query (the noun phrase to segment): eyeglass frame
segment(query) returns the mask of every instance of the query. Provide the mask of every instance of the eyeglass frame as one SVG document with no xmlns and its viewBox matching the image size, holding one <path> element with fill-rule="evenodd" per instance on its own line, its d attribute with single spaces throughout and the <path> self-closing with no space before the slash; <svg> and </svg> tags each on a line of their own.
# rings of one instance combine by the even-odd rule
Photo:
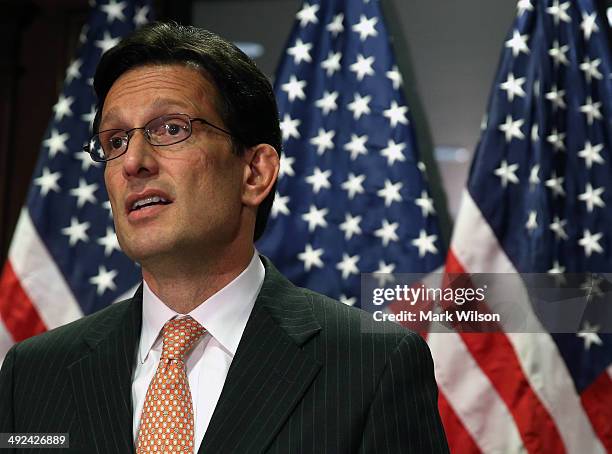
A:
<svg viewBox="0 0 612 454">
<path fill-rule="evenodd" d="M 82 150 L 88 153 L 94 162 L 98 162 L 105 163 L 123 156 L 128 151 L 129 143 L 133 135 L 132 132 L 138 130 L 143 130 L 143 135 L 145 139 L 151 146 L 160 147 L 175 145 L 189 139 L 193 133 L 192 121 L 198 121 L 226 134 L 232 138 L 240 141 L 240 139 L 234 134 L 227 130 L 217 126 L 205 119 L 200 117 L 192 117 L 188 114 L 184 113 L 171 113 L 161 115 L 150 120 L 142 127 L 136 127 L 128 130 L 117 128 L 106 129 L 95 134 L 90 137 L 86 145 L 83 146 Z M 167 116 L 171 117 L 176 115 L 185 116 L 189 122 L 189 135 L 175 142 L 164 144 L 153 144 L 150 140 L 150 135 L 147 130 L 147 126 L 154 121 Z M 96 159 L 97 153 L 91 150 L 90 146 L 93 139 L 101 134 L 109 131 L 120 131 L 124 132 L 127 139 L 125 150 L 121 153 L 113 158 L 101 160 Z M 100 143 L 102 142 L 98 139 Z"/>
</svg>

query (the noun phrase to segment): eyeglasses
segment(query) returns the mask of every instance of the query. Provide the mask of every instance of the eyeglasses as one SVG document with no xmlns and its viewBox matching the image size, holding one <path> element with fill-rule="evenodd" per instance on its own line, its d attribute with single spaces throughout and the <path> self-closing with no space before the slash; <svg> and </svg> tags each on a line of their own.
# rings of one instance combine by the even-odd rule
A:
<svg viewBox="0 0 612 454">
<path fill-rule="evenodd" d="M 143 130 L 143 134 L 147 142 L 154 146 L 167 146 L 179 143 L 188 139 L 192 133 L 192 122 L 199 121 L 234 138 L 232 133 L 201 118 L 191 118 L 188 114 L 177 113 L 164 115 L 153 119 L 143 126 L 127 130 L 119 129 L 110 129 L 102 131 L 92 136 L 87 145 L 83 146 L 83 151 L 88 152 L 93 160 L 97 162 L 106 162 L 117 158 L 126 153 L 132 133 L 137 130 Z"/>
</svg>

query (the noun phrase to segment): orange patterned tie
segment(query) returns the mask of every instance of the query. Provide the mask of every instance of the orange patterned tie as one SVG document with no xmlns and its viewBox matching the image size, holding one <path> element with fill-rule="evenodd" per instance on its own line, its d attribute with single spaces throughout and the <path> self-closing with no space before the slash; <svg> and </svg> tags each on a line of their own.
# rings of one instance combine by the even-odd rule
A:
<svg viewBox="0 0 612 454">
<path fill-rule="evenodd" d="M 205 329 L 192 318 L 188 316 L 183 318 L 176 318 L 166 322 L 163 328 L 163 346 L 159 365 L 147 391 L 141 417 L 136 454 L 155 453 L 193 453 L 194 447 L 194 420 L 192 400 L 185 368 L 184 357 L 198 339 L 205 333 Z"/>
</svg>

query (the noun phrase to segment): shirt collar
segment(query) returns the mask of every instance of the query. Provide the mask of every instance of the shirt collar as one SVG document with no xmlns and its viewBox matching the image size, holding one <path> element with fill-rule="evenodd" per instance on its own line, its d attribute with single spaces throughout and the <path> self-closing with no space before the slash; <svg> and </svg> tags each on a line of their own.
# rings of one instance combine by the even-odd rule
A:
<svg viewBox="0 0 612 454">
<path fill-rule="evenodd" d="M 265 269 L 256 250 L 250 262 L 244 271 L 228 284 L 197 307 L 188 314 L 209 332 L 233 358 L 265 276 Z M 168 320 L 181 315 L 168 307 L 152 292 L 145 281 L 143 287 L 143 321 L 138 355 L 139 361 L 143 363 L 159 336 L 164 325 Z"/>
</svg>

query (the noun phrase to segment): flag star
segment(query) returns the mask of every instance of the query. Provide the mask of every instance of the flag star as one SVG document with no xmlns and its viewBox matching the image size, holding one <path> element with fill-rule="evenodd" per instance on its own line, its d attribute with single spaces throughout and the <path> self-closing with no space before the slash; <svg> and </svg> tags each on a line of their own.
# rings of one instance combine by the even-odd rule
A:
<svg viewBox="0 0 612 454">
<path fill-rule="evenodd" d="M 327 115 L 331 111 L 335 111 L 338 107 L 336 101 L 339 95 L 338 91 L 329 92 L 325 91 L 322 98 L 321 98 L 315 102 L 315 106 L 321 109 L 324 115 Z"/>
<path fill-rule="evenodd" d="M 584 34 L 585 40 L 589 40 L 592 34 L 592 33 L 600 31 L 596 22 L 597 12 L 593 11 L 590 15 L 585 12 L 582 13 L 582 21 L 580 26 Z"/>
<path fill-rule="evenodd" d="M 553 264 L 553 268 L 550 269 L 546 272 L 549 274 L 561 274 L 565 273 L 566 268 L 563 265 L 562 267 L 556 259 Z"/>
<path fill-rule="evenodd" d="M 397 143 L 393 140 L 388 140 L 387 147 L 381 150 L 381 155 L 387 159 L 387 165 L 391 166 L 397 161 L 404 162 L 406 159 L 402 151 L 405 149 L 406 145 L 405 143 Z"/>
<path fill-rule="evenodd" d="M 587 121 L 589 125 L 593 124 L 594 119 L 600 120 L 603 118 L 600 110 L 601 102 L 593 102 L 591 97 L 587 95 L 586 103 L 579 108 L 580 112 L 584 113 L 587 117 Z"/>
<path fill-rule="evenodd" d="M 427 167 L 423 161 L 418 161 L 417 163 L 417 167 L 420 171 L 421 173 L 426 174 Z"/>
<path fill-rule="evenodd" d="M 109 3 L 105 5 L 101 5 L 100 8 L 107 16 L 107 22 L 111 23 L 115 20 L 124 21 L 126 20 L 123 10 L 126 6 L 126 2 L 119 2 L 118 4 L 116 0 L 109 0 Z"/>
<path fill-rule="evenodd" d="M 326 30 L 330 32 L 334 37 L 335 38 L 336 36 L 344 31 L 343 21 L 344 17 L 344 13 L 340 13 L 336 15 L 335 15 L 332 21 L 326 26 Z"/>
<path fill-rule="evenodd" d="M 561 151 L 565 151 L 565 146 L 564 141 L 566 134 L 564 133 L 558 132 L 556 128 L 554 128 L 550 135 L 546 138 L 548 142 L 552 145 L 556 152 Z"/>
<path fill-rule="evenodd" d="M 514 137 L 520 139 L 524 139 L 524 135 L 520 128 L 524 123 L 524 119 L 513 120 L 511 115 L 507 115 L 505 123 L 499 125 L 499 130 L 504 132 L 506 142 L 510 143 Z"/>
<path fill-rule="evenodd" d="M 587 82 L 591 82 L 592 78 L 597 78 L 595 79 L 601 80 L 603 77 L 601 73 L 598 69 L 599 64 L 601 63 L 601 59 L 597 58 L 597 59 L 591 61 L 589 57 L 585 57 L 585 60 L 581 63 L 579 67 L 585 74 Z"/>
<path fill-rule="evenodd" d="M 511 48 L 512 50 L 513 57 L 517 57 L 521 52 L 528 54 L 530 51 L 527 42 L 529 34 L 521 35 L 517 29 L 513 30 L 513 35 L 511 39 L 505 42 L 505 48 Z"/>
<path fill-rule="evenodd" d="M 378 33 L 375 27 L 378 20 L 378 18 L 374 16 L 374 17 L 368 19 L 365 15 L 361 14 L 359 23 L 352 26 L 352 31 L 359 33 L 360 39 L 362 41 L 364 41 L 370 36 L 374 37 L 378 35 Z"/>
<path fill-rule="evenodd" d="M 317 146 L 317 154 L 322 155 L 327 149 L 332 150 L 334 147 L 333 139 L 335 135 L 335 130 L 326 131 L 322 128 L 319 128 L 318 135 L 310 139 L 310 144 Z"/>
<path fill-rule="evenodd" d="M 89 153 L 79 150 L 72 155 L 74 159 L 81 161 L 81 167 L 82 171 L 86 172 L 91 166 L 98 167 L 103 164 L 95 161 L 94 162 Z"/>
<path fill-rule="evenodd" d="M 80 69 L 81 65 L 82 67 L 82 62 L 80 59 L 76 59 L 72 61 L 72 62 L 69 66 L 66 73 L 66 83 L 70 83 L 71 81 L 80 77 L 81 76 Z"/>
<path fill-rule="evenodd" d="M 280 160 L 279 177 L 286 175 L 290 176 L 294 176 L 295 174 L 293 167 L 294 161 L 295 163 L 295 158 L 290 156 L 285 156 Z"/>
<path fill-rule="evenodd" d="M 481 131 L 485 131 L 487 129 L 488 125 L 488 117 L 487 113 L 485 113 L 482 118 L 480 124 L 480 129 Z"/>
<path fill-rule="evenodd" d="M 112 207 L 110 201 L 107 200 L 102 204 L 103 208 L 107 209 L 109 214 L 109 218 L 111 218 L 111 220 L 113 216 L 112 213 Z"/>
<path fill-rule="evenodd" d="M 50 190 L 60 193 L 60 186 L 58 185 L 58 181 L 61 177 L 61 172 L 55 172 L 51 173 L 48 167 L 44 167 L 42 170 L 42 175 L 34 179 L 33 181 L 35 185 L 40 186 L 40 192 L 42 196 L 46 196 Z"/>
<path fill-rule="evenodd" d="M 422 258 L 428 253 L 436 254 L 438 251 L 434 243 L 437 239 L 437 235 L 427 235 L 427 232 L 421 228 L 419 235 L 419 237 L 411 241 L 411 244 L 417 247 L 419 251 L 419 257 Z"/>
<path fill-rule="evenodd" d="M 71 96 L 66 98 L 63 94 L 60 94 L 58 102 L 53 106 L 54 116 L 55 120 L 58 121 L 62 120 L 66 116 L 72 116 L 72 111 L 70 107 L 74 101 L 74 97 Z"/>
<path fill-rule="evenodd" d="M 403 83 L 403 79 L 401 74 L 396 64 L 392 68 L 392 70 L 385 73 L 387 78 L 391 80 L 394 89 L 397 90 Z"/>
<path fill-rule="evenodd" d="M 553 58 L 555 66 L 557 66 L 560 64 L 569 65 L 569 61 L 567 58 L 566 53 L 569 49 L 569 45 L 559 46 L 559 43 L 556 39 L 553 43 L 553 48 L 549 49 L 548 54 Z"/>
<path fill-rule="evenodd" d="M 86 232 L 90 226 L 90 222 L 86 222 L 80 223 L 76 217 L 72 217 L 70 226 L 66 227 L 61 230 L 62 234 L 69 236 L 69 242 L 70 246 L 74 246 L 80 241 L 86 242 L 89 241 L 89 237 Z"/>
<path fill-rule="evenodd" d="M 594 190 L 591 183 L 586 183 L 585 193 L 579 194 L 578 199 L 585 202 L 587 207 L 587 210 L 590 214 L 596 206 L 604 208 L 605 204 L 601 198 L 601 196 L 605 190 L 603 186 Z"/>
<path fill-rule="evenodd" d="M 68 150 L 66 145 L 66 141 L 69 140 L 70 136 L 67 132 L 60 134 L 57 129 L 52 129 L 51 136 L 43 141 L 43 145 L 49 148 L 49 155 L 51 159 L 59 152 L 65 153 Z"/>
<path fill-rule="evenodd" d="M 330 175 L 331 177 L 331 170 L 321 171 L 319 167 L 315 167 L 312 175 L 305 178 L 306 182 L 311 185 L 312 185 L 314 194 L 318 194 L 323 187 L 327 189 L 331 187 L 329 180 Z"/>
<path fill-rule="evenodd" d="M 390 224 L 387 219 L 383 219 L 381 228 L 380 228 L 374 232 L 375 237 L 381 238 L 383 246 L 387 246 L 390 241 L 398 241 L 399 238 L 396 232 L 397 228 L 399 227 L 399 223 L 395 222 Z"/>
<path fill-rule="evenodd" d="M 522 77 L 517 79 L 514 77 L 513 73 L 509 73 L 506 81 L 500 84 L 500 88 L 506 92 L 507 98 L 511 103 L 513 100 L 515 95 L 521 97 L 525 97 L 525 92 L 522 86 L 525 82 L 526 78 Z"/>
<path fill-rule="evenodd" d="M 566 108 L 566 105 L 564 101 L 565 90 L 558 90 L 556 85 L 553 85 L 551 91 L 545 94 L 546 99 L 552 102 L 554 109 L 561 108 Z"/>
<path fill-rule="evenodd" d="M 400 191 L 403 186 L 402 182 L 393 183 L 387 178 L 384 183 L 385 187 L 377 191 L 377 195 L 385 199 L 385 206 L 388 207 L 394 202 L 402 202 L 402 198 L 400 194 Z"/>
<path fill-rule="evenodd" d="M 553 172 L 552 177 L 548 180 L 545 181 L 545 185 L 551 189 L 553 193 L 553 197 L 555 198 L 558 196 L 565 196 L 565 192 L 563 188 L 564 177 L 557 177 L 555 172 Z"/>
<path fill-rule="evenodd" d="M 530 171 L 529 182 L 532 187 L 532 188 L 539 184 L 540 182 L 539 173 L 540 169 L 540 165 L 538 164 L 534 164 Z"/>
<path fill-rule="evenodd" d="M 338 301 L 348 306 L 354 306 L 354 305 L 357 301 L 356 297 L 348 297 L 344 294 L 341 294 Z"/>
<path fill-rule="evenodd" d="M 319 4 L 310 5 L 307 1 L 303 6 L 301 10 L 296 14 L 297 19 L 300 21 L 300 25 L 302 28 L 306 26 L 310 23 L 314 24 L 318 23 L 318 19 L 316 14 L 319 9 Z"/>
<path fill-rule="evenodd" d="M 342 261 L 338 262 L 336 265 L 336 269 L 340 270 L 342 274 L 342 279 L 347 279 L 353 274 L 359 274 L 359 269 L 357 268 L 357 264 L 360 258 L 359 254 L 352 257 L 345 253 L 343 253 Z"/>
<path fill-rule="evenodd" d="M 81 120 L 88 123 L 89 125 L 90 130 L 91 130 L 93 126 L 93 122 L 95 118 L 96 113 L 96 109 L 95 105 L 92 105 L 90 111 L 87 113 L 81 115 Z"/>
<path fill-rule="evenodd" d="M 537 123 L 534 123 L 532 126 L 530 135 L 532 142 L 536 142 L 539 140 L 539 136 L 538 125 Z"/>
<path fill-rule="evenodd" d="M 365 179 L 365 175 L 359 175 L 355 176 L 353 173 L 349 173 L 348 178 L 345 182 L 342 183 L 341 187 L 348 192 L 348 197 L 351 201 L 356 194 L 364 193 L 363 183 Z"/>
<path fill-rule="evenodd" d="M 529 232 L 530 233 L 538 227 L 537 220 L 537 212 L 534 210 L 530 210 L 528 214 L 528 219 L 525 225 L 525 226 Z"/>
<path fill-rule="evenodd" d="M 582 330 L 575 335 L 580 338 L 584 341 L 584 347 L 586 351 L 590 350 L 591 345 L 595 344 L 599 346 L 603 345 L 603 342 L 598 334 L 600 327 L 597 325 L 592 325 L 587 321 L 585 321 Z"/>
<path fill-rule="evenodd" d="M 329 51 L 327 59 L 322 61 L 321 66 L 326 72 L 327 76 L 331 76 L 337 71 L 341 69 L 340 63 L 342 56 L 341 52 L 334 52 Z"/>
<path fill-rule="evenodd" d="M 290 196 L 280 196 L 280 194 L 276 193 L 271 210 L 271 214 L 273 218 L 277 218 L 278 214 L 289 215 L 290 211 L 287 205 L 290 199 Z"/>
<path fill-rule="evenodd" d="M 345 213 L 345 219 L 343 223 L 339 225 L 340 230 L 344 232 L 344 236 L 347 241 L 351 239 L 353 235 L 359 235 L 362 233 L 362 229 L 360 227 L 360 223 L 362 220 L 362 216 L 353 216 L 349 213 Z"/>
<path fill-rule="evenodd" d="M 531 0 L 519 0 L 517 4 L 518 15 L 519 17 L 526 11 L 533 11 L 533 6 L 531 2 Z"/>
<path fill-rule="evenodd" d="M 317 249 L 313 249 L 310 244 L 306 244 L 304 251 L 298 254 L 298 259 L 304 262 L 304 271 L 310 271 L 313 266 L 319 268 L 323 268 L 324 265 L 321 259 L 321 255 L 325 254 L 322 248 Z"/>
<path fill-rule="evenodd" d="M 583 247 L 585 251 L 585 256 L 590 257 L 593 251 L 601 254 L 603 253 L 603 249 L 599 243 L 600 239 L 603 237 L 603 233 L 600 232 L 593 234 L 587 229 L 585 229 L 583 237 L 579 241 L 579 245 Z"/>
<path fill-rule="evenodd" d="M 107 289 L 112 291 L 116 290 L 116 286 L 114 282 L 114 278 L 119 274 L 116 270 L 107 270 L 104 265 L 100 265 L 97 275 L 90 278 L 89 281 L 92 284 L 97 286 L 97 295 L 100 296 L 104 294 Z"/>
<path fill-rule="evenodd" d="M 105 31 L 102 40 L 95 41 L 96 46 L 101 49 L 101 53 L 103 54 L 110 49 L 115 46 L 121 41 L 120 37 L 113 38 L 108 31 Z"/>
<path fill-rule="evenodd" d="M 389 119 L 390 123 L 393 128 L 399 123 L 407 125 L 408 121 L 406 114 L 409 108 L 405 106 L 399 106 L 397 102 L 393 99 L 389 108 L 383 111 L 383 116 Z"/>
<path fill-rule="evenodd" d="M 567 10 L 570 6 L 570 2 L 565 2 L 559 5 L 559 0 L 553 0 L 553 3 L 551 7 L 547 7 L 546 10 L 547 13 L 553 16 L 555 25 L 558 25 L 560 20 L 567 23 L 571 23 L 571 17 L 568 15 Z"/>
<path fill-rule="evenodd" d="M 506 160 L 502 160 L 500 167 L 494 170 L 494 174 L 499 177 L 500 177 L 502 186 L 503 188 L 507 188 L 508 182 L 515 184 L 519 184 L 519 178 L 517 177 L 515 172 L 518 170 L 519 166 L 518 164 L 510 164 L 509 166 Z"/>
<path fill-rule="evenodd" d="M 106 257 L 110 256 L 114 250 L 120 251 L 120 247 L 114 229 L 110 227 L 107 227 L 106 234 L 105 236 L 98 239 L 97 243 L 104 246 L 104 253 Z"/>
<path fill-rule="evenodd" d="M 353 111 L 353 117 L 356 121 L 364 114 L 368 114 L 372 111 L 369 106 L 369 102 L 371 101 L 371 95 L 367 95 L 363 97 L 358 93 L 355 93 L 353 101 L 347 105 L 348 110 Z"/>
<path fill-rule="evenodd" d="M 286 141 L 292 137 L 298 139 L 301 137 L 297 127 L 301 124 L 301 120 L 297 119 L 291 119 L 289 114 L 285 113 L 282 120 L 279 125 L 281 129 L 282 133 L 283 140 Z"/>
<path fill-rule="evenodd" d="M 357 54 L 357 61 L 349 66 L 350 70 L 356 73 L 357 80 L 361 81 L 367 75 L 374 75 L 374 70 L 371 66 L 374 64 L 375 58 L 372 56 L 366 58 L 361 54 Z"/>
<path fill-rule="evenodd" d="M 435 210 L 433 200 L 428 194 L 426 190 L 422 190 L 420 198 L 415 199 L 415 204 L 421 208 L 422 216 L 425 218 L 429 216 L 430 214 L 435 215 Z"/>
<path fill-rule="evenodd" d="M 77 197 L 77 207 L 80 208 L 86 203 L 89 202 L 95 205 L 97 198 L 93 195 L 99 186 L 96 182 L 88 185 L 84 178 L 79 178 L 79 186 L 70 190 L 70 195 Z"/>
<path fill-rule="evenodd" d="M 553 221 L 549 226 L 550 230 L 554 232 L 557 240 L 567 240 L 568 236 L 565 230 L 565 225 L 567 224 L 567 220 L 561 220 L 558 216 L 554 216 Z"/>
<path fill-rule="evenodd" d="M 377 280 L 379 287 L 383 287 L 389 282 L 394 282 L 395 278 L 392 273 L 395 271 L 396 265 L 392 263 L 388 264 L 381 260 L 380 259 L 378 266 L 378 270 L 374 271 L 375 275 L 373 277 Z"/>
<path fill-rule="evenodd" d="M 138 28 L 148 23 L 148 17 L 150 10 L 149 6 L 147 5 L 143 5 L 145 6 L 137 7 L 134 16 L 134 23 L 136 26 Z"/>
<path fill-rule="evenodd" d="M 324 217 L 330 212 L 328 208 L 317 209 L 316 205 L 311 205 L 308 213 L 304 213 L 301 218 L 308 223 L 308 229 L 311 233 L 315 231 L 318 226 L 325 228 L 328 224 Z"/>
<path fill-rule="evenodd" d="M 351 134 L 351 141 L 344 145 L 344 150 L 350 151 L 351 155 L 351 159 L 354 160 L 360 155 L 367 155 L 367 150 L 365 144 L 368 138 L 368 135 L 358 136 L 355 134 Z"/>
<path fill-rule="evenodd" d="M 89 27 L 86 23 L 82 28 L 80 33 L 79 36 L 78 40 L 80 44 L 84 44 L 87 40 L 87 36 L 89 31 Z"/>
<path fill-rule="evenodd" d="M 585 159 L 586 168 L 590 169 L 594 161 L 599 164 L 603 164 L 605 162 L 600 153 L 603 149 L 603 144 L 597 144 L 593 146 L 590 141 L 587 140 L 584 149 L 578 152 L 578 156 Z"/>
<path fill-rule="evenodd" d="M 295 75 L 291 75 L 289 82 L 282 84 L 281 89 L 286 92 L 287 92 L 289 101 L 292 102 L 297 98 L 303 100 L 307 97 L 305 96 L 304 89 L 308 83 L 304 80 L 298 80 Z"/>
<path fill-rule="evenodd" d="M 295 46 L 287 49 L 287 53 L 293 57 L 294 64 L 297 65 L 303 61 L 311 63 L 312 59 L 309 52 L 312 47 L 312 43 L 304 43 L 299 37 L 296 41 Z"/>
</svg>

